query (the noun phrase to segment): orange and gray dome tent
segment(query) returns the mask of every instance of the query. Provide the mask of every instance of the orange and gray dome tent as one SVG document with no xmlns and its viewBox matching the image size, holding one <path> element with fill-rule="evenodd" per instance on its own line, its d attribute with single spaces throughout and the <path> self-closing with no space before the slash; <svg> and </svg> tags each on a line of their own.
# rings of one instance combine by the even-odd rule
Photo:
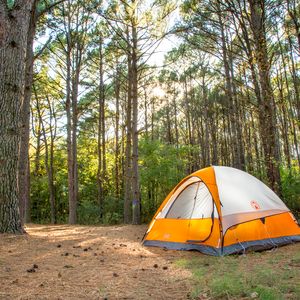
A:
<svg viewBox="0 0 300 300">
<path fill-rule="evenodd" d="M 292 213 L 277 195 L 261 181 L 246 172 L 231 167 L 211 166 L 193 173 L 181 181 L 169 194 L 158 209 L 151 222 L 143 240 L 144 246 L 154 246 L 179 250 L 197 250 L 206 254 L 218 256 L 244 252 L 248 250 L 263 250 L 295 242 L 300 242 L 300 227 Z"/>
</svg>

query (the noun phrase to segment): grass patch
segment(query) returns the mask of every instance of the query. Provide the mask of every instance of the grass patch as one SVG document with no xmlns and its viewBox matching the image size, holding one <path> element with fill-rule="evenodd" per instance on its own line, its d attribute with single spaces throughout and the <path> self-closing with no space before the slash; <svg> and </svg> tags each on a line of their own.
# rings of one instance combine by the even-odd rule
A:
<svg viewBox="0 0 300 300">
<path fill-rule="evenodd" d="M 192 299 L 201 299 L 207 296 L 213 299 L 249 299 L 253 298 L 265 300 L 296 299 L 300 299 L 300 287 L 299 283 L 300 273 L 300 244 L 297 244 L 277 249 L 276 251 L 263 252 L 259 253 L 250 253 L 246 255 L 219 257 L 211 257 L 195 253 L 191 258 L 181 259 L 176 262 L 177 267 L 188 269 L 193 273 L 193 284 L 194 288 L 191 294 Z"/>
</svg>

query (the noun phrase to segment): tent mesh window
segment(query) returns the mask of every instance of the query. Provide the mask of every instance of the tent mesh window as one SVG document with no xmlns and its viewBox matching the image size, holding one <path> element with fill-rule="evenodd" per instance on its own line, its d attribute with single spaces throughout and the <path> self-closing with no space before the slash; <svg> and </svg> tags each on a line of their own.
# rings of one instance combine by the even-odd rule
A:
<svg viewBox="0 0 300 300">
<path fill-rule="evenodd" d="M 189 185 L 179 194 L 172 204 L 167 214 L 166 213 L 166 218 L 173 219 L 191 219 L 210 218 L 212 213 L 213 207 L 213 202 L 212 197 L 210 193 L 205 184 L 201 181 Z"/>
</svg>

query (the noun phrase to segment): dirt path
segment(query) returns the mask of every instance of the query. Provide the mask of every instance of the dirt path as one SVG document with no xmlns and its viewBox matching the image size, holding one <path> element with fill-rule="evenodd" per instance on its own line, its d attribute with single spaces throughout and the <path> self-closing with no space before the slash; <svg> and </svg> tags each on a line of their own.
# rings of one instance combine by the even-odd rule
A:
<svg viewBox="0 0 300 300">
<path fill-rule="evenodd" d="M 153 299 L 186 299 L 190 289 L 189 280 L 191 273 L 175 266 L 174 261 L 183 257 L 201 255 L 197 253 L 173 251 L 166 251 L 156 248 L 148 248 L 141 246 L 140 241 L 146 229 L 146 226 L 116 226 L 104 227 L 70 226 L 65 225 L 53 226 L 31 225 L 26 228 L 28 235 L 20 236 L 0 235 L 0 299 Z"/>
</svg>

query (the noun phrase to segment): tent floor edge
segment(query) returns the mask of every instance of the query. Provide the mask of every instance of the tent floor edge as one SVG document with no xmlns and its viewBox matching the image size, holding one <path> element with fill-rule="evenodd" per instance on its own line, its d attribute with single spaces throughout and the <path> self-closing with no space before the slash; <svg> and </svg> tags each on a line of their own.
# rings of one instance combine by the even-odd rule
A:
<svg viewBox="0 0 300 300">
<path fill-rule="evenodd" d="M 153 240 L 145 240 L 143 243 L 144 246 L 160 247 L 165 249 L 172 250 L 189 250 L 193 251 L 193 250 L 201 252 L 201 253 L 213 256 L 221 256 L 221 248 L 216 248 L 211 246 L 198 244 L 193 244 L 176 242 L 172 242 Z"/>
<path fill-rule="evenodd" d="M 292 236 L 284 236 L 276 238 L 271 238 L 260 240 L 249 241 L 241 242 L 223 247 L 223 255 L 239 254 L 253 252 L 257 251 L 256 252 L 273 249 L 282 246 L 295 243 L 300 241 L 300 235 L 296 235 Z"/>
<path fill-rule="evenodd" d="M 144 240 L 143 243 L 144 246 L 160 247 L 165 249 L 174 250 L 192 250 L 201 252 L 201 253 L 213 256 L 223 256 L 235 254 L 240 254 L 252 252 L 257 251 L 261 251 L 276 248 L 280 246 L 291 244 L 298 242 L 300 242 L 300 235 L 296 235 L 292 236 L 286 236 L 275 238 L 271 238 L 260 240 L 240 242 L 232 245 L 224 246 L 222 248 L 218 248 L 206 245 L 188 243 L 172 242 L 153 240 Z"/>
</svg>

